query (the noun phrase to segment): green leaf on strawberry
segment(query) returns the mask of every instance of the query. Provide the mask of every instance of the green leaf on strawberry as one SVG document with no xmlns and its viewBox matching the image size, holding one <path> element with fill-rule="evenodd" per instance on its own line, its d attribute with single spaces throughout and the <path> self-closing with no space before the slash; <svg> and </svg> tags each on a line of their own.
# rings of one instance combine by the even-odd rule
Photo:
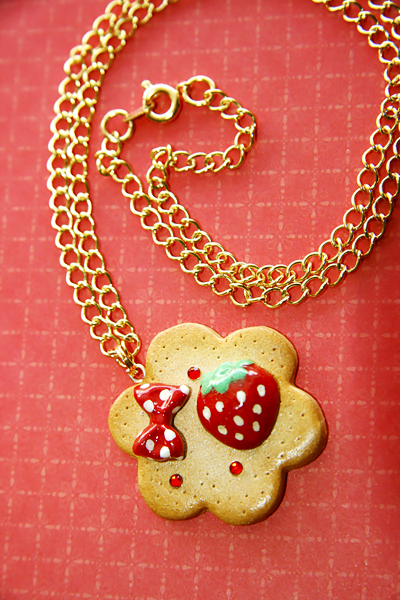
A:
<svg viewBox="0 0 400 600">
<path fill-rule="evenodd" d="M 252 361 L 246 360 L 241 360 L 234 363 L 229 361 L 220 365 L 214 370 L 204 375 L 201 382 L 201 391 L 203 395 L 207 394 L 213 389 L 219 393 L 222 394 L 228 390 L 231 383 L 245 378 L 247 374 L 247 370 L 243 368 L 246 365 L 250 365 Z"/>
</svg>

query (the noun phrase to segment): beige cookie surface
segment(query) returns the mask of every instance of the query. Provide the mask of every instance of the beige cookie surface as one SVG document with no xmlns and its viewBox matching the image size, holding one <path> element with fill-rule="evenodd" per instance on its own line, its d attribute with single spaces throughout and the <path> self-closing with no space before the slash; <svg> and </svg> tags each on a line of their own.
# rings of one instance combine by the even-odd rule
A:
<svg viewBox="0 0 400 600">
<path fill-rule="evenodd" d="M 327 437 L 326 423 L 319 405 L 311 396 L 293 384 L 297 366 L 297 354 L 291 343 L 276 331 L 266 327 L 256 327 L 239 330 L 223 338 L 210 328 L 197 324 L 188 323 L 176 326 L 157 335 L 151 343 L 147 354 L 145 383 L 157 383 L 188 386 L 191 391 L 188 401 L 175 417 L 174 425 L 186 443 L 185 460 L 160 462 L 138 457 L 138 477 L 141 494 L 151 509 L 161 517 L 174 520 L 187 519 L 209 510 L 222 520 L 230 524 L 245 525 L 261 521 L 271 514 L 280 503 L 284 491 L 287 471 L 305 465 L 317 457 L 325 446 Z M 193 381 L 188 377 L 188 369 L 193 366 L 198 367 L 203 375 L 228 361 L 236 362 L 244 359 L 250 360 L 270 373 L 278 384 L 280 395 L 280 410 L 274 427 L 268 438 L 258 447 L 248 450 L 237 450 L 222 443 L 204 429 L 197 414 L 197 400 L 201 379 Z M 136 438 L 149 424 L 149 417 L 137 403 L 131 387 L 121 394 L 110 410 L 109 425 L 112 436 L 122 450 L 134 457 L 132 446 Z M 176 489 L 170 485 L 170 477 L 178 473 L 182 478 L 182 485 Z M 230 466 L 235 461 L 240 462 L 244 470 L 238 475 L 231 474 Z"/>
</svg>

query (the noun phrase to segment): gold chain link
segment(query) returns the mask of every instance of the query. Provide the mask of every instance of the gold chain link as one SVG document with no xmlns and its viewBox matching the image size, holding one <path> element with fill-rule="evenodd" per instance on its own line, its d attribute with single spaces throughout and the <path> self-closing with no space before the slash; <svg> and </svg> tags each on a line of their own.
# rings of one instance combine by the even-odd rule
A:
<svg viewBox="0 0 400 600">
<path fill-rule="evenodd" d="M 51 192 L 50 206 L 54 212 L 52 224 L 57 231 L 56 245 L 61 251 L 60 263 L 67 270 L 66 283 L 74 289 L 74 301 L 81 306 L 81 319 L 89 325 L 91 336 L 99 341 L 102 353 L 115 359 L 119 365 L 124 366 L 134 381 L 140 381 L 144 374 L 143 366 L 135 362 L 134 358 L 140 350 L 141 342 L 120 301 L 120 297 L 105 266 L 95 229 L 87 179 L 87 164 L 92 120 L 103 80 L 117 53 L 121 51 L 139 26 L 145 25 L 155 14 L 178 0 L 163 0 L 159 4 L 145 0 L 114 0 L 108 4 L 104 14 L 95 20 L 91 30 L 84 35 L 82 43 L 71 50 L 70 55 L 64 66 L 66 76 L 59 86 L 60 97 L 54 107 L 56 115 L 51 124 L 52 138 L 49 144 L 51 156 L 48 162 L 49 171 L 48 188 Z"/>
<path fill-rule="evenodd" d="M 287 265 L 256 265 L 239 261 L 199 227 L 168 187 L 168 171 L 219 172 L 222 168 L 238 169 L 253 144 L 256 128 L 254 115 L 215 86 L 213 81 L 203 75 L 179 84 L 178 89 L 185 102 L 219 112 L 224 119 L 232 120 L 237 131 L 233 144 L 223 151 L 189 153 L 166 146 L 154 149 L 151 154 L 152 163 L 146 177 L 148 186 L 147 193 L 127 162 L 120 158 L 123 143 L 133 134 L 132 116 L 122 110 L 110 111 L 102 121 L 103 143 L 96 157 L 98 168 L 103 175 L 109 175 L 122 185 L 122 194 L 129 199 L 132 212 L 140 218 L 143 227 L 151 232 L 155 243 L 164 247 L 168 256 L 179 263 L 184 272 L 192 273 L 199 286 L 209 286 L 218 296 L 229 296 L 234 304 L 243 307 L 259 301 L 272 309 L 286 303 L 296 305 L 308 297 L 317 297 L 326 287 L 335 286 L 349 273 L 353 272 L 382 236 L 400 186 L 400 176 L 396 162 L 400 158 L 399 139 L 396 135 L 399 119 L 400 54 L 397 41 L 400 37 L 400 9 L 394 2 L 369 2 L 370 10 L 376 10 L 387 29 L 381 25 L 375 15 L 353 0 L 312 0 L 325 5 L 332 12 L 340 11 L 345 21 L 352 22 L 378 52 L 380 62 L 384 63 L 385 95 L 376 122 L 377 128 L 370 137 L 370 146 L 362 156 L 363 167 L 357 177 L 357 188 L 342 222 L 316 250 Z M 113 0 L 84 37 L 81 44 L 72 49 L 64 68 L 66 77 L 59 86 L 60 97 L 54 107 L 56 115 L 51 124 L 51 132 L 48 187 L 51 192 L 50 205 L 54 212 L 52 223 L 57 232 L 56 243 L 61 252 L 60 263 L 67 270 L 66 281 L 74 290 L 74 300 L 81 308 L 82 319 L 89 325 L 92 337 L 100 342 L 102 353 L 113 358 L 126 369 L 135 382 L 143 378 L 144 368 L 134 360 L 140 348 L 140 340 L 128 318 L 104 261 L 95 231 L 87 178 L 87 165 L 91 124 L 103 79 L 115 56 L 139 27 L 176 0 L 163 0 L 158 3 L 147 0 Z M 118 115 L 127 120 L 126 133 L 107 130 L 109 119 Z M 201 100 L 196 100 L 191 96 L 192 87 L 201 81 L 208 87 Z M 151 103 L 146 104 L 134 117 L 151 112 Z M 118 176 L 122 166 L 128 175 Z"/>
</svg>

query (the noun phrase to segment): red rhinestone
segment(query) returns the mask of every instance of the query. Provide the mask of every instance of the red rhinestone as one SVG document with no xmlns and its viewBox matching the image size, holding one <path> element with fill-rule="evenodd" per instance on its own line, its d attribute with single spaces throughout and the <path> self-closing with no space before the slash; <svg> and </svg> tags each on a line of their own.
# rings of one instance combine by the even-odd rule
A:
<svg viewBox="0 0 400 600">
<path fill-rule="evenodd" d="M 199 378 L 201 373 L 200 368 L 193 366 L 189 368 L 187 373 L 189 378 L 192 380 L 195 380 Z"/>
<path fill-rule="evenodd" d="M 175 474 L 171 476 L 169 482 L 172 487 L 177 488 L 181 487 L 181 486 L 183 482 L 183 478 L 179 474 Z"/>
<path fill-rule="evenodd" d="M 243 466 L 240 462 L 236 461 L 234 461 L 230 466 L 230 470 L 232 474 L 237 475 L 241 474 L 243 470 Z"/>
</svg>

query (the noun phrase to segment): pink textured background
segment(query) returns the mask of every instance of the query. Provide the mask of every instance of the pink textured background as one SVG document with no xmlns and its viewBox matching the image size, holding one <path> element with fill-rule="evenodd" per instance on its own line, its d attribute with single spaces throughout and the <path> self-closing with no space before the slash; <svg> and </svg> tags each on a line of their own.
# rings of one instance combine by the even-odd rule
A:
<svg viewBox="0 0 400 600">
<path fill-rule="evenodd" d="M 272 312 L 261 305 L 242 310 L 200 288 L 165 257 L 128 209 L 117 184 L 98 175 L 92 159 L 89 177 L 98 233 L 107 262 L 129 314 L 143 340 L 144 351 L 155 333 L 179 322 L 196 321 L 215 328 L 222 336 L 243 326 L 270 325 L 289 337 L 301 356 L 297 383 L 320 401 L 330 426 L 329 446 L 316 462 L 289 475 L 287 492 L 280 508 L 265 523 L 236 529 L 207 514 L 188 522 L 166 522 L 155 516 L 141 500 L 136 481 L 136 464 L 118 449 L 107 431 L 107 413 L 114 398 L 130 383 L 123 371 L 102 355 L 79 316 L 58 261 L 46 188 L 49 126 L 65 59 L 106 5 L 102 0 L 2 0 L 0 7 L 0 207 L 0 374 L 0 600 L 31 598 L 136 600 L 213 599 L 307 600 L 332 599 L 392 600 L 400 598 L 399 455 L 399 249 L 400 221 L 397 207 L 383 240 L 356 273 L 318 299 Z M 196 177 L 192 174 L 172 175 L 172 187 L 205 229 L 244 259 L 261 263 L 290 261 L 319 246 L 346 211 L 383 93 L 382 69 L 375 53 L 355 28 L 307 0 L 199 1 L 181 0 L 142 29 L 118 58 L 105 81 L 94 124 L 91 155 L 100 147 L 99 118 L 111 108 L 135 109 L 140 103 L 142 78 L 173 84 L 200 72 L 214 78 L 217 84 L 256 113 L 259 125 L 258 142 L 241 169 L 235 172 Z M 187 108 L 177 121 L 164 128 L 143 120 L 125 152 L 140 174 L 148 167 L 151 147 L 164 143 L 195 149 L 223 147 L 231 139 L 232 129 L 216 115 Z"/>
</svg>

